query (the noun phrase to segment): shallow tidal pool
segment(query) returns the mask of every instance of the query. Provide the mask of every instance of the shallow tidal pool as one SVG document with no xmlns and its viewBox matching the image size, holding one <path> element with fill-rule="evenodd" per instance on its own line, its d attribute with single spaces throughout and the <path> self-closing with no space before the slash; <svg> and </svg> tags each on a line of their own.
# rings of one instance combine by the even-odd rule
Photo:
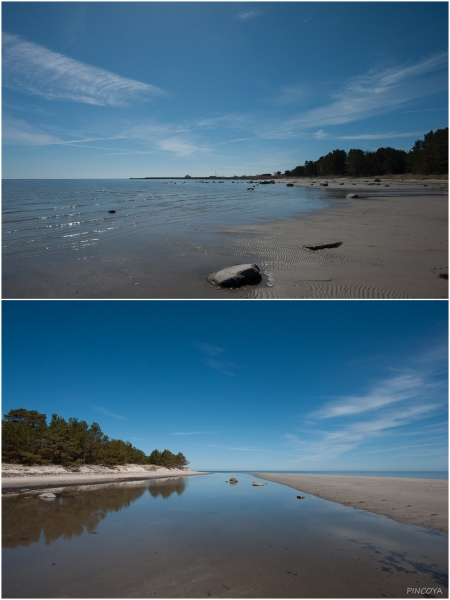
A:
<svg viewBox="0 0 450 600">
<path fill-rule="evenodd" d="M 268 483 L 243 473 L 216 473 L 199 476 L 92 486 L 59 488 L 54 501 L 44 501 L 32 492 L 3 498 L 3 598 L 91 597 L 96 598 L 125 597 L 322 597 L 413 597 L 420 588 L 427 596 L 448 597 L 448 536 L 436 531 L 398 523 L 390 519 L 303 494 L 305 499 L 296 498 L 301 492 L 275 483 Z M 238 484 L 225 483 L 233 475 L 238 478 Z M 260 487 L 251 486 L 253 481 L 266 484 Z"/>
</svg>

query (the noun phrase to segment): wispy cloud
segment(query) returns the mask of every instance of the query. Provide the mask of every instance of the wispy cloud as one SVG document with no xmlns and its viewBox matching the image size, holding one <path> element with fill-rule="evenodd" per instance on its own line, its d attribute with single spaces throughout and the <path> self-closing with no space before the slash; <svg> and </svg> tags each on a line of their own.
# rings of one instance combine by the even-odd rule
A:
<svg viewBox="0 0 450 600">
<path fill-rule="evenodd" d="M 248 127 L 256 134 L 265 139 L 281 139 L 296 138 L 309 135 L 312 128 L 319 128 L 320 132 L 326 127 L 342 125 L 367 119 L 385 114 L 408 104 L 412 101 L 439 93 L 447 90 L 447 70 L 448 58 L 447 53 L 442 52 L 416 62 L 369 70 L 367 73 L 349 79 L 338 86 L 334 83 L 332 92 L 328 96 L 328 101 L 322 99 L 326 97 L 326 87 L 331 87 L 331 83 L 322 83 L 316 107 L 299 112 L 288 119 L 259 119 L 258 124 L 250 114 L 247 120 Z M 293 99 L 296 91 L 301 92 L 301 88 L 286 86 L 285 90 L 291 90 Z M 382 139 L 376 133 L 376 137 L 348 138 L 342 139 Z M 233 126 L 231 121 L 228 125 Z"/>
<path fill-rule="evenodd" d="M 16 119 L 5 115 L 3 119 L 2 128 L 2 139 L 4 144 L 33 146 L 59 144 L 63 142 L 61 139 L 45 132 L 36 127 L 31 125 L 20 119 Z"/>
<path fill-rule="evenodd" d="M 382 70 L 372 70 L 363 75 L 352 78 L 341 91 L 333 94 L 333 101 L 328 105 L 307 111 L 299 120 L 298 124 L 302 124 L 307 127 L 344 124 L 385 113 L 412 100 L 433 94 L 446 89 L 446 77 L 435 79 L 428 76 L 441 69 L 445 72 L 447 65 L 447 53 L 440 53 L 413 64 L 400 65 Z M 423 76 L 429 77 L 427 85 L 423 84 Z"/>
<path fill-rule="evenodd" d="M 105 408 L 93 405 L 91 408 L 96 411 L 101 413 L 112 418 L 118 419 L 121 420 L 127 420 L 127 418 L 120 415 L 115 414 L 111 412 L 107 409 Z"/>
<path fill-rule="evenodd" d="M 260 11 L 252 10 L 248 11 L 242 11 L 238 13 L 234 16 L 234 19 L 239 20 L 244 20 L 244 21 L 252 19 L 257 17 L 260 13 Z"/>
<path fill-rule="evenodd" d="M 418 389 L 422 395 L 429 388 L 434 385 L 430 383 L 425 383 L 422 376 L 415 374 L 404 374 L 388 379 L 377 385 L 362 396 L 352 396 L 344 398 L 339 401 L 335 401 L 316 411 L 310 416 L 320 419 L 325 419 L 335 417 L 353 415 L 374 410 L 417 397 Z"/>
<path fill-rule="evenodd" d="M 157 143 L 161 150 L 165 151 L 172 152 L 178 156 L 183 157 L 191 156 L 193 154 L 197 152 L 206 149 L 195 145 L 190 139 L 183 137 L 177 136 L 172 137 L 158 140 L 157 139 Z"/>
<path fill-rule="evenodd" d="M 386 139 L 405 138 L 419 136 L 423 136 L 423 131 L 419 131 L 399 133 L 390 131 L 392 132 L 383 132 L 368 134 L 369 133 L 364 134 L 341 136 L 337 136 L 332 139 L 349 140 L 371 140 Z"/>
<path fill-rule="evenodd" d="M 219 371 L 226 375 L 234 377 L 233 369 L 234 369 L 235 363 L 223 361 L 209 359 L 204 361 L 206 365 L 211 368 Z"/>
<path fill-rule="evenodd" d="M 405 372 L 394 371 L 391 376 L 374 385 L 362 394 L 334 399 L 305 417 L 303 427 L 295 434 L 290 433 L 286 436 L 296 456 L 293 462 L 333 460 L 346 453 L 356 450 L 361 453 L 361 447 L 380 437 L 386 439 L 394 435 L 396 441 L 399 435 L 413 436 L 412 448 L 419 444 L 437 441 L 435 435 L 440 435 L 436 449 L 437 453 L 445 451 L 447 426 L 436 429 L 436 424 L 425 421 L 430 417 L 446 413 L 446 386 L 442 379 L 436 380 L 442 353 L 437 353 L 436 370 L 432 368 Z M 399 446 L 390 444 L 393 448 Z"/>
<path fill-rule="evenodd" d="M 42 97 L 51 100 L 65 100 L 95 105 L 116 107 L 127 106 L 138 100 L 146 100 L 153 96 L 163 96 L 167 93 L 159 87 L 126 78 L 101 68 L 89 65 L 52 51 L 14 35 L 3 33 L 3 74 L 2 79 L 5 86 L 15 90 Z"/>
<path fill-rule="evenodd" d="M 217 431 L 193 431 L 191 432 L 177 432 L 169 434 L 170 435 L 177 436 L 196 435 L 210 435 L 220 433 Z"/>
<path fill-rule="evenodd" d="M 280 106 L 293 104 L 297 104 L 307 96 L 311 94 L 311 90 L 303 86 L 282 86 L 279 91 L 277 95 L 273 98 L 272 103 Z"/>
<path fill-rule="evenodd" d="M 199 343 L 195 345 L 197 346 L 197 348 L 204 354 L 210 356 L 217 356 L 223 353 L 224 349 L 220 347 L 213 345 L 205 343 Z"/>
<path fill-rule="evenodd" d="M 212 369 L 217 370 L 228 376 L 235 377 L 234 372 L 235 364 L 229 361 L 224 360 L 216 358 L 224 353 L 226 351 L 224 349 L 218 346 L 206 343 L 197 343 L 196 346 L 200 353 L 209 358 L 204 360 L 204 364 Z"/>
</svg>

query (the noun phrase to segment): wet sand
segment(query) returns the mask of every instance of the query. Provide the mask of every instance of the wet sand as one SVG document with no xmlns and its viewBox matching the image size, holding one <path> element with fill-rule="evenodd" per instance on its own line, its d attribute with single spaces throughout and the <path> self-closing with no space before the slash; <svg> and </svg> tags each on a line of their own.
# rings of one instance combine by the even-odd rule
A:
<svg viewBox="0 0 450 600">
<path fill-rule="evenodd" d="M 330 183 L 328 189 L 331 195 L 341 189 L 342 200 L 333 203 L 331 208 L 300 218 L 249 227 L 240 227 L 229 231 L 230 237 L 240 234 L 231 243 L 237 263 L 240 255 L 255 257 L 249 262 L 256 262 L 268 276 L 269 289 L 254 290 L 253 297 L 325 299 L 403 299 L 439 299 L 448 297 L 447 223 L 448 215 L 446 184 L 429 184 L 431 192 L 424 192 L 423 183 L 391 183 L 389 188 L 374 187 L 362 182 L 353 185 L 347 181 L 342 187 L 337 183 Z M 342 242 L 340 247 L 313 251 L 303 246 L 335 243 Z M 345 197 L 352 192 L 359 198 L 352 199 Z"/>
<path fill-rule="evenodd" d="M 262 473 L 251 473 L 259 478 L 291 487 L 299 491 L 341 504 L 380 515 L 386 516 L 398 522 L 415 525 L 448 533 L 448 480 L 386 477 L 344 476 Z"/>
<path fill-rule="evenodd" d="M 119 483 L 129 481 L 141 481 L 164 478 L 199 475 L 206 474 L 186 469 L 170 469 L 162 467 L 158 467 L 135 465 L 126 465 L 108 468 L 100 465 L 82 466 L 77 470 L 55 465 L 49 466 L 39 466 L 25 467 L 21 465 L 2 465 L 2 494 L 17 494 L 26 491 L 50 490 L 56 488 L 84 485 L 91 485 L 110 483 Z"/>
<path fill-rule="evenodd" d="M 320 187 L 320 180 L 295 180 L 294 186 L 317 187 L 329 198 L 329 208 L 305 216 L 247 225 L 225 226 L 218 222 L 216 227 L 184 229 L 143 235 L 131 244 L 126 236 L 123 244 L 98 248 L 85 255 L 75 252 L 67 256 L 28 257 L 22 260 L 3 262 L 3 298 L 119 299 L 385 299 L 447 299 L 448 293 L 448 181 L 405 181 L 383 178 L 379 185 L 370 180 L 328 180 L 328 187 Z M 263 272 L 263 283 L 231 291 L 217 288 L 207 281 L 208 275 L 225 267 L 240 263 L 257 263 Z M 335 243 L 342 242 L 339 247 L 313 251 L 304 246 Z M 293 209 L 298 201 L 298 191 L 292 190 Z M 286 185 L 287 180 L 278 180 L 270 189 Z M 346 197 L 350 193 L 359 195 L 354 200 Z"/>
</svg>

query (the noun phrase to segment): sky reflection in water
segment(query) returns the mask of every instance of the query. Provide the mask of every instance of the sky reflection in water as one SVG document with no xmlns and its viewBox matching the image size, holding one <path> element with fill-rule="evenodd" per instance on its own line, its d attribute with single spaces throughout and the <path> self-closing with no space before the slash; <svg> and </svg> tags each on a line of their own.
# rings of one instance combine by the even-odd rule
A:
<svg viewBox="0 0 450 600">
<path fill-rule="evenodd" d="M 5 498 L 3 505 L 3 565 L 5 597 L 54 597 L 59 595 L 74 597 L 101 597 L 142 596 L 167 597 L 238 596 L 289 597 L 380 596 L 384 593 L 404 598 L 407 586 L 441 586 L 444 596 L 447 583 L 447 535 L 400 523 L 385 518 L 306 495 L 304 500 L 297 499 L 298 491 L 273 483 L 253 488 L 254 477 L 239 472 L 236 486 L 225 483 L 231 474 L 219 473 L 175 480 L 128 483 L 75 490 L 64 489 L 53 502 L 45 502 L 34 496 Z"/>
</svg>

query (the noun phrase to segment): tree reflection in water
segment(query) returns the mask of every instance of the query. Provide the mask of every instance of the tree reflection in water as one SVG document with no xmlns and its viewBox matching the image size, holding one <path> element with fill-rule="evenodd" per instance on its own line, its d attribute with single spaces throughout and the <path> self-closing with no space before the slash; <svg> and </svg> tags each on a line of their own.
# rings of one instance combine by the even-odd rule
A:
<svg viewBox="0 0 450 600">
<path fill-rule="evenodd" d="M 42 500 L 35 495 L 3 497 L 2 520 L 2 546 L 11 549 L 36 543 L 43 537 L 46 545 L 50 545 L 59 538 L 70 540 L 75 536 L 80 536 L 85 532 L 93 534 L 101 521 L 111 512 L 117 512 L 131 505 L 148 491 L 153 498 L 161 497 L 165 500 L 175 493 L 181 495 L 186 487 L 186 479 L 168 479 L 130 485 L 126 483 L 96 486 L 88 489 L 82 486 L 75 488 L 67 488 L 57 494 L 56 499 L 50 502 Z"/>
</svg>

